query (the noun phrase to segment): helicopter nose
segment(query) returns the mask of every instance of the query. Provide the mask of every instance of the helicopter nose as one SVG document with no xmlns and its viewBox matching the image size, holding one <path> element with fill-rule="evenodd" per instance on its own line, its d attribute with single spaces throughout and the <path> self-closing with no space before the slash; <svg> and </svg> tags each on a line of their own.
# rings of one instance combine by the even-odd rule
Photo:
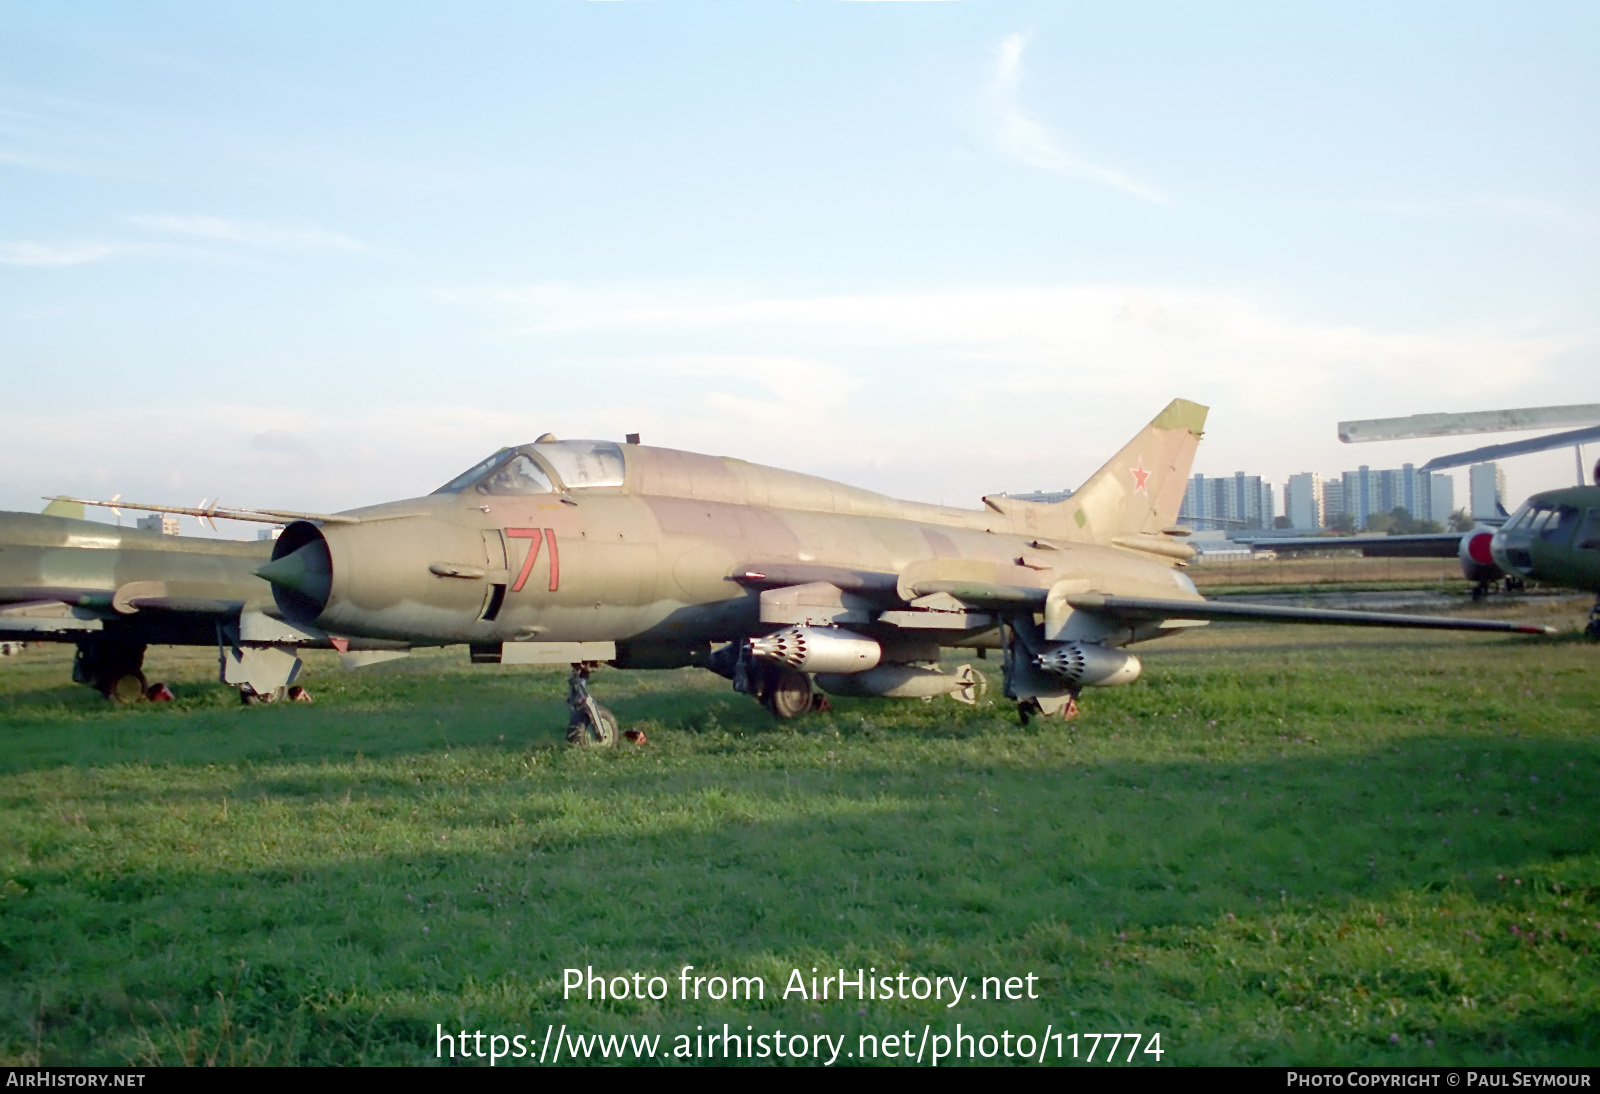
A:
<svg viewBox="0 0 1600 1094">
<path fill-rule="evenodd" d="M 1532 568 L 1529 546 L 1530 537 L 1516 533 L 1508 533 L 1502 530 L 1495 533 L 1490 541 L 1490 550 L 1495 563 L 1506 573 L 1529 576 Z"/>
</svg>

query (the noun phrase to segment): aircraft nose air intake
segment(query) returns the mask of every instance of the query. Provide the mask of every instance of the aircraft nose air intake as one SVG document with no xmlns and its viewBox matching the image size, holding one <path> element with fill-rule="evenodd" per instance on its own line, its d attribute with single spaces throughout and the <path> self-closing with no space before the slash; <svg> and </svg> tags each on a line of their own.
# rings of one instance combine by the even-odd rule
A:
<svg viewBox="0 0 1600 1094">
<path fill-rule="evenodd" d="M 303 623 L 313 621 L 327 606 L 333 583 L 331 556 L 326 542 L 313 526 L 307 526 L 309 534 L 305 531 L 295 537 L 300 543 L 283 543 L 289 536 L 288 530 L 279 540 L 274 559 L 255 571 L 256 575 L 272 584 L 276 605 L 290 621 Z M 290 529 L 299 530 L 299 525 L 292 525 Z"/>
<path fill-rule="evenodd" d="M 265 565 L 255 571 L 257 575 L 279 587 L 315 598 L 325 598 L 330 588 L 331 576 L 326 567 L 326 551 L 318 549 L 320 545 L 308 544 L 288 555 Z"/>
</svg>

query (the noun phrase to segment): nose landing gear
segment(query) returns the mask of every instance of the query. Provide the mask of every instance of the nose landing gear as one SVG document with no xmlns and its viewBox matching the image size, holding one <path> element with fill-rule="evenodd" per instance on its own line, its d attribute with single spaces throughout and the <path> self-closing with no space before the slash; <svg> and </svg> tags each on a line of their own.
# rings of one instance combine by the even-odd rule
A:
<svg viewBox="0 0 1600 1094">
<path fill-rule="evenodd" d="M 569 710 L 568 743 L 580 747 L 614 748 L 622 736 L 616 716 L 594 699 L 587 686 L 587 679 L 594 668 L 599 667 L 597 662 L 572 663 L 572 670 L 569 677 L 567 703 Z"/>
</svg>

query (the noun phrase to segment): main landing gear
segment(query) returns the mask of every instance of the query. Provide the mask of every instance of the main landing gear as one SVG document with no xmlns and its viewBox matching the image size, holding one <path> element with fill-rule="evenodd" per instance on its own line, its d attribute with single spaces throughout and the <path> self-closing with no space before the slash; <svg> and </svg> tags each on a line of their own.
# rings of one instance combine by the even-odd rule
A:
<svg viewBox="0 0 1600 1094">
<path fill-rule="evenodd" d="M 1600 640 L 1600 596 L 1597 596 L 1595 603 L 1592 608 L 1584 632 L 1586 636 L 1592 639 Z"/>
<path fill-rule="evenodd" d="M 1486 579 L 1477 581 L 1471 591 L 1471 598 L 1475 601 L 1481 600 L 1484 596 L 1496 589 L 1507 594 L 1524 591 L 1526 587 L 1526 582 L 1523 578 L 1512 575 L 1506 575 L 1501 578 L 1492 581 Z"/>
<path fill-rule="evenodd" d="M 810 713 L 826 712 L 831 709 L 827 696 L 814 687 L 811 675 L 784 665 L 752 656 L 749 642 L 733 642 L 712 654 L 708 668 L 732 681 L 734 691 L 754 698 L 776 718 L 783 721 L 793 720 Z"/>
<path fill-rule="evenodd" d="M 811 677 L 806 673 L 774 665 L 760 665 L 750 676 L 750 692 L 777 719 L 787 721 L 815 712 L 823 712 L 831 709 L 827 697 L 813 688 Z"/>
<path fill-rule="evenodd" d="M 610 710 L 602 706 L 594 699 L 587 686 L 588 675 L 598 666 L 598 662 L 572 663 L 568 684 L 567 704 L 569 709 L 568 743 L 581 747 L 615 747 L 621 735 L 617 718 Z"/>
<path fill-rule="evenodd" d="M 146 647 L 143 643 L 91 639 L 78 644 L 73 669 L 73 681 L 95 688 L 111 702 L 122 704 L 148 699 L 155 701 L 170 701 L 174 696 L 164 683 L 149 684 L 142 670 Z"/>
</svg>

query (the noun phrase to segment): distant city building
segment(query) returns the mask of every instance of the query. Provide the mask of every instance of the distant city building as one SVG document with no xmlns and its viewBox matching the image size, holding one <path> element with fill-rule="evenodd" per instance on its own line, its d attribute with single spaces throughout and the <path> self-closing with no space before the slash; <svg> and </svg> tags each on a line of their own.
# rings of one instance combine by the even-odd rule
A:
<svg viewBox="0 0 1600 1094">
<path fill-rule="evenodd" d="M 136 527 L 143 530 L 147 530 L 175 536 L 180 534 L 180 523 L 178 515 L 157 513 L 142 517 L 136 518 Z"/>
<path fill-rule="evenodd" d="M 1476 519 L 1493 518 L 1499 516 L 1504 506 L 1506 483 L 1504 471 L 1493 462 L 1472 465 L 1469 470 L 1469 496 L 1472 516 Z"/>
<path fill-rule="evenodd" d="M 257 535 L 258 541 L 274 541 L 279 538 L 284 529 L 280 526 L 273 526 L 273 527 L 258 530 Z"/>
<path fill-rule="evenodd" d="M 1200 474 L 1193 475 L 1187 487 L 1182 517 L 1196 528 L 1225 529 L 1259 529 L 1271 527 L 1275 514 L 1274 494 L 1271 485 L 1263 482 L 1260 476 L 1248 475 L 1241 471 L 1225 478 L 1209 478 Z"/>
<path fill-rule="evenodd" d="M 1422 472 L 1408 462 L 1401 469 L 1379 472 L 1379 512 L 1391 512 L 1396 508 L 1402 509 L 1413 519 L 1419 521 L 1433 520 L 1446 525 L 1453 510 L 1453 481 L 1449 475 Z M 1434 496 L 1437 491 L 1443 494 L 1438 502 Z M 1441 502 L 1444 507 L 1442 516 L 1438 515 Z"/>
<path fill-rule="evenodd" d="M 1284 503 L 1283 507 L 1291 528 L 1302 530 L 1316 530 L 1325 526 L 1324 505 L 1324 487 L 1320 474 L 1312 472 L 1292 475 L 1285 484 L 1283 496 Z"/>
<path fill-rule="evenodd" d="M 1452 476 L 1441 473 L 1433 473 L 1430 477 L 1430 494 L 1427 518 L 1447 528 L 1455 509 L 1453 492 L 1454 481 Z"/>
<path fill-rule="evenodd" d="M 1374 470 L 1365 465 L 1329 478 L 1310 472 L 1290 476 L 1284 488 L 1284 511 L 1293 529 L 1306 530 L 1328 527 L 1347 514 L 1357 528 L 1367 528 L 1375 516 L 1401 509 L 1414 520 L 1447 524 L 1454 509 L 1454 481 L 1449 474 L 1423 472 L 1410 463 L 1398 469 Z"/>
<path fill-rule="evenodd" d="M 1323 518 L 1325 526 L 1332 523 L 1336 518 L 1345 513 L 1343 483 L 1342 478 L 1327 480 L 1322 484 L 1323 494 Z"/>
<path fill-rule="evenodd" d="M 1366 528 L 1373 513 L 1383 511 L 1378 508 L 1379 496 L 1378 486 L 1379 476 L 1372 473 L 1368 465 L 1362 465 L 1355 471 L 1347 471 L 1342 474 L 1343 496 L 1343 512 L 1353 517 L 1356 528 Z"/>
</svg>

